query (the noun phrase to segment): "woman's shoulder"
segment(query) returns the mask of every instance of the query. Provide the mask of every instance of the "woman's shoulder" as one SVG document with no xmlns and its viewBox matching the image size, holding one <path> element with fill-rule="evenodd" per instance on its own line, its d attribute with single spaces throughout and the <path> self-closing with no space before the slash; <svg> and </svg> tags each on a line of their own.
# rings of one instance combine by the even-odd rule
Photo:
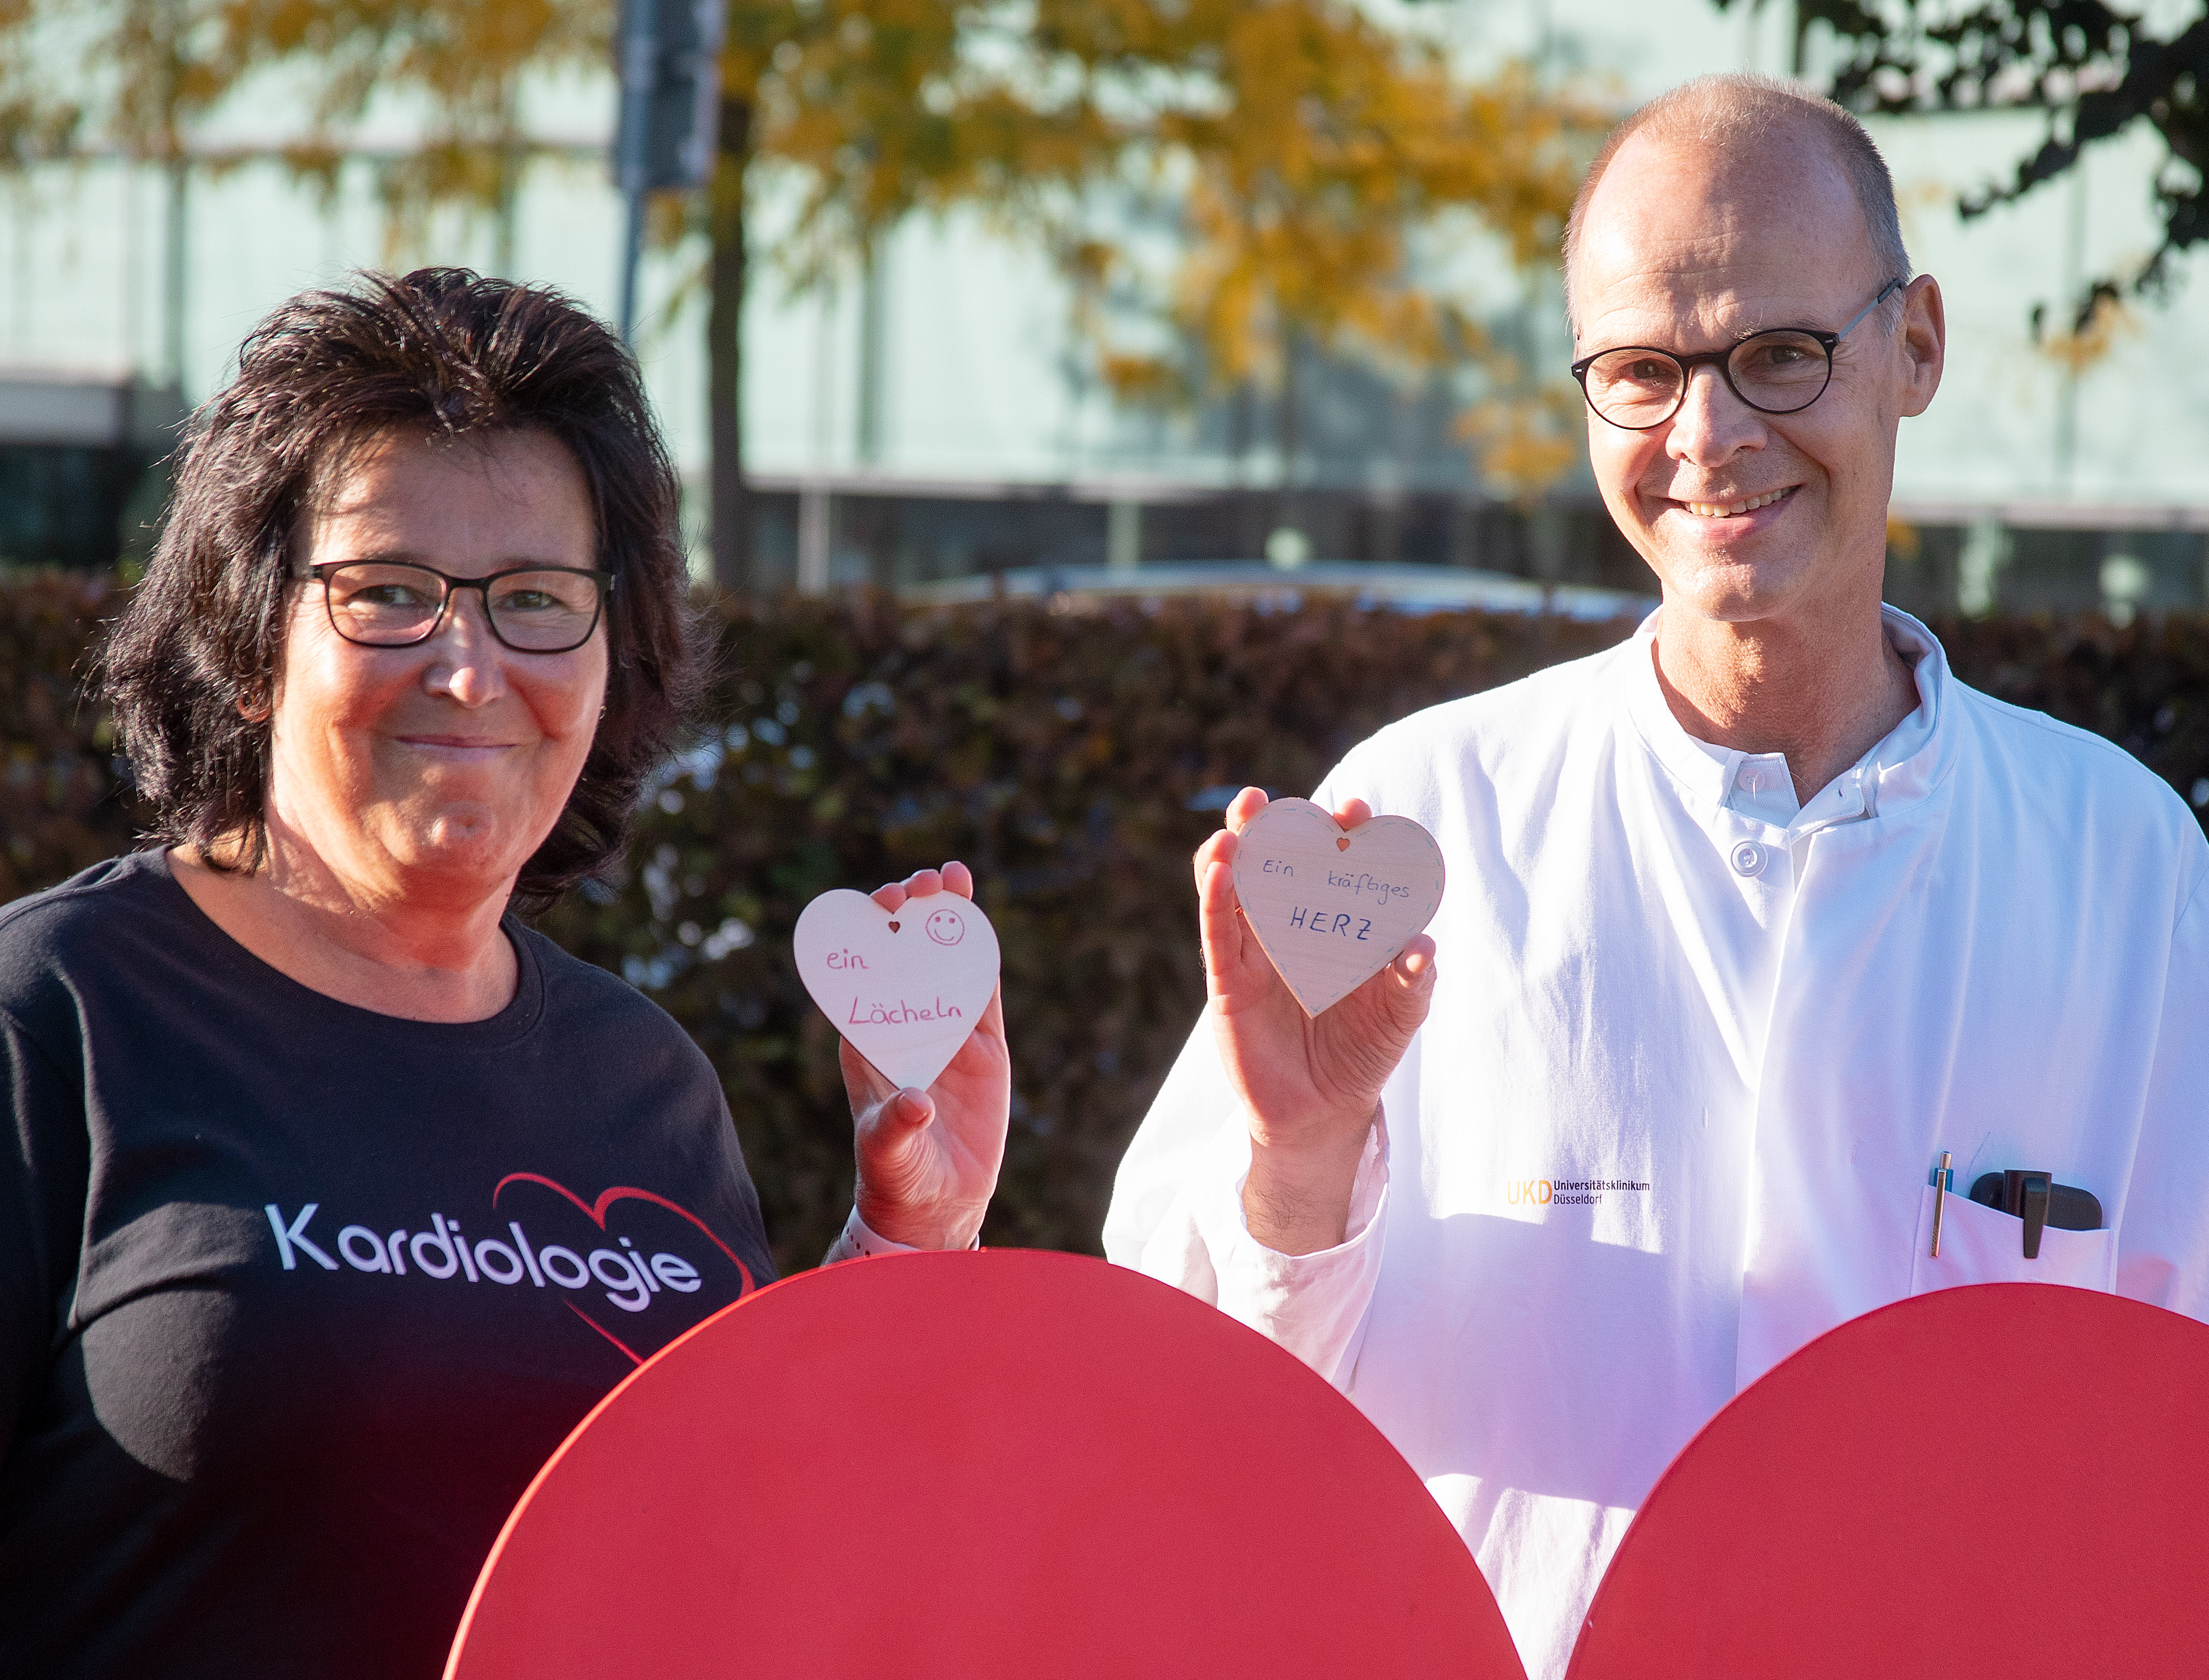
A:
<svg viewBox="0 0 2209 1680">
<path fill-rule="evenodd" d="M 691 1040 L 673 1017 L 625 978 L 570 953 L 545 934 L 515 918 L 507 924 L 524 944 L 541 975 L 547 1016 L 581 1015 L 595 1021 L 601 1028 L 638 1036 L 637 1042 L 690 1045 Z"/>
<path fill-rule="evenodd" d="M 127 985 L 135 954 L 142 955 L 147 942 L 173 943 L 180 894 L 157 851 L 106 859 L 52 887 L 0 906 L 0 1024 L 26 1033 L 50 1055 L 69 1060 L 81 1001 L 85 992 L 105 989 L 111 980 Z"/>
<path fill-rule="evenodd" d="M 105 860 L 52 887 L 0 905 L 0 1000 L 4 1000 L 22 976 L 51 972 L 55 965 L 112 952 L 114 936 L 123 926 L 172 918 L 177 907 L 171 900 L 178 896 L 159 852 L 141 852 Z"/>
<path fill-rule="evenodd" d="M 652 1117 L 650 1127 L 694 1123 L 719 1141 L 727 1128 L 727 1111 L 719 1075 L 707 1054 L 671 1015 L 628 980 L 570 953 L 537 930 L 511 923 L 534 977 L 525 976 L 524 987 L 541 989 L 527 1035 L 541 1072 L 562 1081 L 599 1117 L 593 1123 L 605 1125 L 611 1113 Z"/>
</svg>

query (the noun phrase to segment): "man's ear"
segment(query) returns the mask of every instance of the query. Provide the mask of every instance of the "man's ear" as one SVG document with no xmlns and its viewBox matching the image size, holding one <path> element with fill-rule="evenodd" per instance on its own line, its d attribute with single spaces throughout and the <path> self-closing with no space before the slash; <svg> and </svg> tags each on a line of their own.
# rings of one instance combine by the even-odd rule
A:
<svg viewBox="0 0 2209 1680">
<path fill-rule="evenodd" d="M 1900 412 L 1905 417 L 1919 415 L 1929 406 L 1939 386 L 1945 364 L 1946 329 L 1945 308 L 1938 282 L 1929 275 L 1919 275 L 1903 293 L 1904 313 L 1902 341 L 1904 381 Z"/>
</svg>

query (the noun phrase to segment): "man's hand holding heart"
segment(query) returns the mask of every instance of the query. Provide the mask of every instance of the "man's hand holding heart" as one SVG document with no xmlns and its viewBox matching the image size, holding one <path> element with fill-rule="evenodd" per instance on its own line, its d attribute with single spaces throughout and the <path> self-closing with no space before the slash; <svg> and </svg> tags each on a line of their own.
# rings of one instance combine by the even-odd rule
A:
<svg viewBox="0 0 2209 1680">
<path fill-rule="evenodd" d="M 993 992 L 974 1029 L 928 1089 L 899 1089 L 845 1040 L 840 1046 L 840 1063 L 854 1118 L 857 1164 L 856 1205 L 860 1218 L 874 1233 L 917 1249 L 965 1249 L 978 1235 L 1003 1159 L 1009 1116 L 1009 1058 L 999 990 Z M 893 915 L 911 900 L 947 892 L 972 900 L 974 878 L 966 865 L 953 861 L 939 870 L 928 868 L 870 895 Z"/>
<path fill-rule="evenodd" d="M 1227 807 L 1226 825 L 1201 846 L 1195 858 L 1209 1007 L 1221 1060 L 1245 1108 L 1251 1133 L 1253 1159 L 1243 1195 L 1245 1219 L 1254 1238 L 1280 1253 L 1304 1254 L 1334 1246 L 1344 1239 L 1355 1175 L 1386 1083 L 1428 1013 L 1435 981 L 1436 942 L 1424 932 L 1411 938 L 1394 959 L 1331 1007 L 1310 1016 L 1285 983 L 1241 912 L 1231 873 L 1242 829 L 1268 802 L 1262 789 L 1244 788 Z M 1373 816 L 1364 801 L 1351 800 L 1333 813 L 1344 829 L 1357 828 Z"/>
</svg>

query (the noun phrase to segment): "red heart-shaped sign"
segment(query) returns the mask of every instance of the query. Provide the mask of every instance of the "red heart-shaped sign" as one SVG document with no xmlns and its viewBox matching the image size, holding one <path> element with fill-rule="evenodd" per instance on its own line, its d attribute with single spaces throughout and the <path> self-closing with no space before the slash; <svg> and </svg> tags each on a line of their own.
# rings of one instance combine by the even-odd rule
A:
<svg viewBox="0 0 2209 1680">
<path fill-rule="evenodd" d="M 2030 1284 L 1958 1287 L 1903 1300 L 1843 1324 L 1781 1362 L 1735 1399 L 1684 1448 L 1643 1502 L 1602 1581 L 1573 1656 L 1568 1680 L 2067 1680 L 2080 1675 L 2173 1676 L 2201 1672 L 2209 1633 L 2202 1562 L 2209 1547 L 2209 1328 L 2180 1315 L 2088 1289 Z"/>
<path fill-rule="evenodd" d="M 678 1340 L 605 1400 L 546 1466 L 505 1527 L 474 1592 L 446 1674 L 451 1680 L 575 1680 L 721 1674 L 836 1680 L 1251 1675 L 1270 1680 L 1524 1680 L 1503 1623 L 1469 1552 L 1407 1465 L 1350 1403 L 1280 1348 L 1189 1297 L 1131 1271 L 1079 1255 L 998 1251 L 863 1260 L 774 1284 Z"/>
<path fill-rule="evenodd" d="M 446 1680 L 554 1680 L 719 1673 L 949 1680 L 981 1673 L 1097 1677 L 1153 1673 L 1522 1680 L 1508 1633 L 1470 1554 L 1409 1466 L 1339 1394 L 1279 1349 L 1201 1303 L 1134 1273 L 1073 1255 L 998 1252 L 863 1261 L 773 1285 L 681 1337 L 604 1400 L 548 1463 L 506 1525 L 469 1602 Z M 2208 1646 L 2209 1327 L 2088 1289 L 1995 1284 L 1909 1298 L 1842 1326 L 1782 1362 L 1719 1412 L 1658 1480 L 1616 1551 L 1572 1659 L 1568 1680 L 2039 1680 L 2194 1674 Z"/>
</svg>

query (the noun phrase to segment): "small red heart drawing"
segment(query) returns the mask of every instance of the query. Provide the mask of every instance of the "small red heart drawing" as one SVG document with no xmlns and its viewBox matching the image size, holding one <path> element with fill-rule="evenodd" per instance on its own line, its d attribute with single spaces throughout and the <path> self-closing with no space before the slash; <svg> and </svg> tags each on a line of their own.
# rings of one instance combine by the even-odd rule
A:
<svg viewBox="0 0 2209 1680">
<path fill-rule="evenodd" d="M 893 919 L 888 924 L 889 930 L 894 933 L 900 930 L 900 924 L 896 920 Z"/>
<path fill-rule="evenodd" d="M 1348 838 L 1345 837 L 1337 839 L 1336 844 L 1339 851 L 1346 851 L 1351 843 Z"/>
<path fill-rule="evenodd" d="M 602 1231 L 605 1231 L 608 1208 L 617 1201 L 636 1198 L 667 1209 L 692 1224 L 735 1265 L 741 1280 L 740 1296 L 751 1294 L 757 1286 L 749 1268 L 704 1221 L 684 1207 L 659 1194 L 632 1186 L 612 1186 L 600 1194 L 594 1204 L 588 1203 L 564 1185 L 544 1175 L 523 1171 L 507 1174 L 493 1189 L 492 1201 L 495 1208 L 504 1189 L 518 1181 L 534 1183 L 554 1191 L 593 1220 Z M 645 1359 L 569 1299 L 564 1304 L 589 1326 L 641 1366 Z"/>
</svg>

